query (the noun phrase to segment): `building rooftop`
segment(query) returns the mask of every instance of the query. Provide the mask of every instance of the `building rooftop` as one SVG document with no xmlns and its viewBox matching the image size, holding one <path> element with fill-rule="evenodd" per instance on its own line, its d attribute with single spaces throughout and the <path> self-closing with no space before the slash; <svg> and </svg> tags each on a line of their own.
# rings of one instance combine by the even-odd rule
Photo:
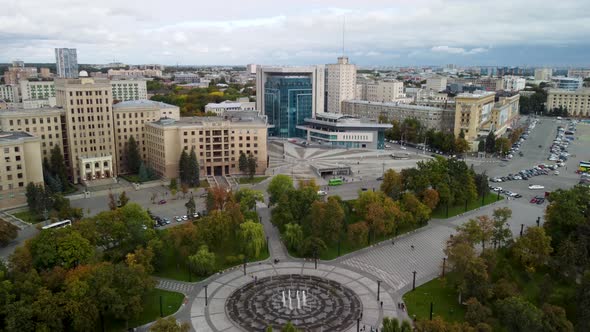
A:
<svg viewBox="0 0 590 332">
<path fill-rule="evenodd" d="M 359 100 L 350 100 L 348 101 L 344 101 L 345 103 L 347 102 L 359 104 L 376 105 L 395 107 L 398 107 L 408 109 L 426 111 L 439 111 L 443 110 L 443 109 L 435 107 L 416 105 L 407 104 L 396 102 L 379 102 Z"/>
<path fill-rule="evenodd" d="M 234 112 L 231 115 L 222 117 L 220 116 L 208 116 L 200 117 L 196 116 L 192 117 L 181 117 L 178 121 L 170 118 L 162 118 L 159 120 L 151 123 L 162 126 L 186 126 L 203 125 L 208 123 L 223 122 L 229 122 L 239 124 L 244 124 L 248 123 L 260 125 L 266 125 L 267 121 L 265 116 L 260 116 L 257 112 L 240 111 Z"/>
<path fill-rule="evenodd" d="M 220 103 L 209 103 L 204 107 L 211 108 L 239 108 L 241 107 L 241 103 L 239 102 L 228 101 L 224 101 Z"/>
<path fill-rule="evenodd" d="M 478 90 L 471 93 L 461 93 L 456 96 L 456 98 L 475 98 L 477 99 L 485 97 L 492 95 L 495 95 L 495 92 L 491 91 L 486 91 Z"/>
<path fill-rule="evenodd" d="M 113 110 L 117 109 L 126 108 L 144 108 L 148 107 L 159 108 L 178 108 L 178 106 L 167 104 L 162 102 L 144 99 L 134 100 L 120 102 L 113 105 Z"/>
<path fill-rule="evenodd" d="M 15 141 L 20 139 L 35 138 L 35 136 L 23 131 L 9 131 L 11 132 L 5 131 L 0 131 L 0 143 Z"/>
<path fill-rule="evenodd" d="M 352 116 L 339 114 L 329 113 L 323 113 L 317 114 L 315 119 L 311 118 L 305 118 L 305 122 L 310 123 L 329 125 L 337 127 L 351 128 L 358 127 L 380 129 L 385 129 L 392 128 L 392 124 L 386 123 L 382 124 L 370 119 L 354 117 Z"/>
<path fill-rule="evenodd" d="M 64 112 L 64 109 L 59 107 L 44 107 L 40 108 L 34 108 L 28 109 L 16 108 L 12 108 L 4 109 L 0 110 L 0 115 L 17 115 L 26 114 L 26 115 L 46 113 L 55 113 L 55 112 L 59 113 Z"/>
</svg>

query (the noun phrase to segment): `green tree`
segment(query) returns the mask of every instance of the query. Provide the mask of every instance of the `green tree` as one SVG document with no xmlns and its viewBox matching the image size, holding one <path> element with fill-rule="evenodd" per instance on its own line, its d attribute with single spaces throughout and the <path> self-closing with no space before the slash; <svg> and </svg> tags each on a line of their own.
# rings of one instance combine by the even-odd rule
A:
<svg viewBox="0 0 590 332">
<path fill-rule="evenodd" d="M 94 248 L 89 241 L 81 236 L 79 232 L 70 227 L 65 228 L 44 230 L 36 237 L 30 240 L 30 250 L 33 265 L 38 269 L 50 269 L 57 265 L 67 269 L 89 262 L 94 254 Z"/>
<path fill-rule="evenodd" d="M 70 187 L 67 175 L 67 170 L 64 158 L 61 149 L 59 145 L 55 145 L 50 152 L 50 167 L 51 167 L 50 171 L 54 177 L 58 178 L 62 185 L 64 190 Z"/>
<path fill-rule="evenodd" d="M 529 302 L 519 297 L 510 297 L 496 302 L 496 313 L 503 327 L 509 332 L 518 332 L 523 331 L 538 332 L 543 331 L 542 313 L 539 309 Z"/>
<path fill-rule="evenodd" d="M 542 307 L 543 314 L 542 321 L 543 327 L 543 331 L 550 332 L 573 332 L 574 330 L 573 324 L 567 319 L 566 313 L 564 309 L 558 306 L 552 305 L 545 302 Z"/>
<path fill-rule="evenodd" d="M 463 137 L 464 138 L 460 137 L 455 140 L 455 152 L 459 154 L 462 154 L 471 150 L 471 146 L 467 140 Z"/>
<path fill-rule="evenodd" d="M 196 211 L 196 205 L 193 196 L 191 196 L 185 205 L 185 206 L 187 209 L 187 215 L 189 216 L 193 216 Z"/>
<path fill-rule="evenodd" d="M 191 269 L 197 274 L 201 276 L 206 276 L 214 272 L 215 266 L 215 254 L 209 251 L 208 247 L 202 244 L 196 254 L 188 257 Z"/>
<path fill-rule="evenodd" d="M 174 316 L 169 316 L 165 318 L 160 318 L 151 326 L 150 326 L 149 332 L 186 332 L 190 331 L 190 323 L 186 322 L 179 323 Z"/>
<path fill-rule="evenodd" d="M 590 203 L 590 188 L 580 185 L 578 185 L 568 190 L 559 189 L 550 193 L 549 200 L 550 203 L 546 210 L 545 222 L 543 226 L 552 238 L 552 246 L 557 249 L 560 243 L 566 239 L 572 234 L 576 232 L 580 226 L 585 224 L 588 217 L 588 207 Z"/>
<path fill-rule="evenodd" d="M 248 164 L 247 162 L 248 167 L 247 168 L 249 177 L 252 178 L 253 178 L 256 172 L 257 164 L 257 160 L 255 156 L 251 154 L 248 157 Z"/>
<path fill-rule="evenodd" d="M 512 238 L 512 233 L 510 229 L 507 224 L 512 215 L 512 209 L 505 207 L 507 208 L 498 208 L 493 211 L 493 229 L 492 240 L 495 245 L 501 246 L 505 243 Z"/>
<path fill-rule="evenodd" d="M 189 180 L 189 184 L 194 187 L 198 187 L 200 184 L 200 173 L 199 166 L 194 146 L 190 152 L 188 160 Z"/>
<path fill-rule="evenodd" d="M 503 155 L 507 155 L 510 149 L 511 144 L 509 139 L 504 137 L 501 137 L 496 139 L 495 144 L 495 151 L 502 154 Z"/>
<path fill-rule="evenodd" d="M 282 329 L 281 331 L 284 332 L 300 332 L 300 330 L 296 329 L 296 327 L 289 321 Z"/>
<path fill-rule="evenodd" d="M 472 297 L 467 300 L 466 303 L 467 307 L 465 315 L 465 320 L 474 327 L 479 323 L 488 323 L 492 315 L 492 310 L 479 302 L 476 298 Z"/>
<path fill-rule="evenodd" d="M 263 192 L 246 188 L 240 188 L 235 194 L 235 198 L 239 203 L 243 214 L 249 211 L 255 209 L 256 205 L 256 202 L 263 202 L 264 198 Z"/>
<path fill-rule="evenodd" d="M 279 174 L 274 177 L 270 182 L 267 191 L 269 195 L 269 205 L 273 205 L 277 203 L 281 197 L 289 192 L 294 190 L 293 181 L 288 175 Z"/>
<path fill-rule="evenodd" d="M 176 178 L 172 178 L 170 181 L 169 188 L 171 190 L 177 190 L 178 188 L 178 186 Z"/>
<path fill-rule="evenodd" d="M 187 151 L 183 149 L 181 153 L 180 159 L 179 162 L 179 174 L 181 182 L 182 183 L 187 183 L 187 185 L 190 181 L 190 174 L 189 155 L 185 152 Z"/>
<path fill-rule="evenodd" d="M 485 151 L 488 153 L 494 153 L 496 150 L 496 138 L 493 132 L 491 131 L 490 131 L 486 138 L 485 143 Z"/>
<path fill-rule="evenodd" d="M 247 257 L 254 258 L 259 257 L 262 250 L 266 244 L 265 235 L 263 225 L 257 222 L 247 221 L 239 225 L 240 229 L 240 237 L 244 251 Z"/>
<path fill-rule="evenodd" d="M 383 182 L 381 184 L 380 189 L 394 200 L 399 199 L 400 195 L 403 190 L 403 180 L 401 175 L 393 169 L 388 169 L 384 174 L 383 178 Z"/>
<path fill-rule="evenodd" d="M 6 221 L 2 219 L 0 219 L 0 246 L 4 247 L 16 238 L 18 234 L 18 227 L 17 227 Z"/>
<path fill-rule="evenodd" d="M 540 227 L 528 227 L 521 238 L 520 236 L 516 241 L 512 249 L 515 256 L 524 266 L 528 271 L 535 271 L 535 269 L 545 264 L 548 260 L 550 255 L 553 250 L 551 247 L 551 237 L 545 234 L 545 230 Z"/>
<path fill-rule="evenodd" d="M 304 236 L 302 228 L 299 224 L 289 223 L 285 225 L 284 237 L 287 247 L 297 250 L 302 242 Z"/>
<path fill-rule="evenodd" d="M 130 135 L 128 140 L 125 145 L 125 163 L 127 167 L 127 171 L 131 173 L 136 174 L 139 172 L 140 166 L 142 162 L 141 156 L 138 145 L 133 135 Z"/>
<path fill-rule="evenodd" d="M 151 178 L 149 174 L 148 169 L 143 161 L 141 161 L 138 173 L 139 181 L 141 182 L 145 182 L 149 180 Z"/>
<path fill-rule="evenodd" d="M 118 199 L 118 204 L 120 207 L 124 206 L 128 203 L 130 199 L 127 196 L 125 191 L 123 191 L 120 195 Z"/>
<path fill-rule="evenodd" d="M 575 299 L 576 303 L 576 318 L 577 322 L 576 331 L 590 331 L 590 271 L 587 270 L 584 274 L 576 288 L 576 295 Z"/>
<path fill-rule="evenodd" d="M 478 143 L 478 152 L 485 152 L 486 148 L 486 142 L 482 139 L 480 139 Z"/>
<path fill-rule="evenodd" d="M 239 170 L 243 173 L 248 173 L 248 157 L 241 151 L 240 150 L 239 165 Z"/>
</svg>

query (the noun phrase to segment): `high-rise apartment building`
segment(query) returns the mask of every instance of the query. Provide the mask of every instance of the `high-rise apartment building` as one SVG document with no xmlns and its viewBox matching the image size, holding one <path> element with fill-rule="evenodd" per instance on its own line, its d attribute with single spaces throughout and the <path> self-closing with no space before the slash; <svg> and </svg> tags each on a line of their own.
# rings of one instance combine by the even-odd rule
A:
<svg viewBox="0 0 590 332">
<path fill-rule="evenodd" d="M 48 99 L 51 97 L 55 97 L 55 85 L 53 81 L 38 81 L 20 80 L 20 88 L 22 100 L 29 100 Z"/>
<path fill-rule="evenodd" d="M 362 89 L 360 87 L 361 95 L 355 97 L 358 99 L 377 102 L 394 102 L 400 99 L 405 97 L 403 82 L 398 81 L 394 80 L 387 80 L 385 81 L 381 81 L 363 84 Z"/>
<path fill-rule="evenodd" d="M 338 57 L 337 64 L 329 64 L 326 66 L 327 70 L 327 107 L 326 111 L 330 113 L 341 113 L 341 105 L 342 101 L 355 99 L 356 89 L 356 77 L 357 69 L 355 65 L 348 62 L 348 57 Z"/>
<path fill-rule="evenodd" d="M 77 52 L 75 48 L 55 48 L 56 66 L 56 76 L 59 78 L 78 78 L 78 71 Z"/>
<path fill-rule="evenodd" d="M 524 89 L 526 84 L 526 79 L 522 77 L 514 76 L 503 76 L 502 79 L 502 84 L 501 88 L 502 90 L 513 91 L 519 91 Z"/>
<path fill-rule="evenodd" d="M 313 118 L 315 114 L 324 110 L 324 91 L 325 81 L 324 77 L 325 69 L 323 65 L 304 67 L 258 67 L 256 80 L 257 90 L 257 109 L 268 117 L 268 121 L 271 126 L 269 130 L 269 136 L 288 137 L 305 137 L 305 131 L 296 128 L 297 125 L 303 125 L 305 118 Z"/>
<path fill-rule="evenodd" d="M 439 76 L 435 77 L 427 78 L 426 89 L 438 92 L 438 91 L 442 91 L 446 90 L 447 84 L 447 77 L 441 76 Z"/>
<path fill-rule="evenodd" d="M 112 87 L 109 80 L 85 77 L 77 79 L 57 79 L 55 83 L 57 104 L 65 110 L 65 130 L 66 138 L 64 142 L 64 157 L 71 171 L 71 176 L 74 183 L 78 183 L 85 180 L 91 180 L 112 177 L 117 174 L 116 145 L 113 124 L 112 97 Z"/>
<path fill-rule="evenodd" d="M 590 69 L 569 69 L 567 73 L 567 76 L 570 77 L 579 77 L 584 79 L 590 77 Z"/>
<path fill-rule="evenodd" d="M 536 68 L 534 72 L 534 76 L 535 80 L 544 81 L 550 81 L 551 79 L 552 73 L 552 69 L 550 68 Z"/>
<path fill-rule="evenodd" d="M 115 101 L 119 101 L 140 100 L 147 99 L 147 88 L 146 81 L 142 79 L 129 79 L 125 80 L 111 80 L 113 99 Z"/>
<path fill-rule="evenodd" d="M 15 84 L 7 84 L 5 85 L 0 85 L 0 100 L 2 100 L 8 102 L 19 102 L 19 93 L 18 86 Z"/>
</svg>

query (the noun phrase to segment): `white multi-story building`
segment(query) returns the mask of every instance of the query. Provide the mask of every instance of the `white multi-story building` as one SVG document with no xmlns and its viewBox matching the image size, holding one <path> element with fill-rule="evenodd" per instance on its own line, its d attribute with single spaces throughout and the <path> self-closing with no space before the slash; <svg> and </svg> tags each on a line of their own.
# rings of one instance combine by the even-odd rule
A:
<svg viewBox="0 0 590 332">
<path fill-rule="evenodd" d="M 583 87 L 583 78 L 579 77 L 567 77 L 560 76 L 556 77 L 552 77 L 552 81 L 555 88 L 573 91 L 579 89 Z"/>
<path fill-rule="evenodd" d="M 55 48 L 56 64 L 56 76 L 60 78 L 78 78 L 78 71 L 77 52 L 75 48 Z"/>
<path fill-rule="evenodd" d="M 398 81 L 394 80 L 387 80 L 364 84 L 361 89 L 361 96 L 357 96 L 357 99 L 379 102 L 394 102 L 400 99 L 405 97 L 404 90 L 403 82 Z"/>
<path fill-rule="evenodd" d="M 4 85 L 0 85 L 0 100 L 2 100 L 8 102 L 18 102 L 19 100 L 19 93 L 17 85 L 13 84 L 8 84 Z"/>
<path fill-rule="evenodd" d="M 586 89 L 569 90 L 561 89 L 551 89 L 548 91 L 547 102 L 547 109 L 552 110 L 560 107 L 565 108 L 570 116 L 577 116 L 586 117 L 590 116 L 590 89 L 586 88 Z"/>
<path fill-rule="evenodd" d="M 534 72 L 534 76 L 535 80 L 542 81 L 550 81 L 552 76 L 552 69 L 550 68 L 536 68 Z"/>
<path fill-rule="evenodd" d="M 147 90 L 146 81 L 142 79 L 128 79 L 124 80 L 111 80 L 112 91 L 113 95 L 113 100 L 121 101 L 138 100 L 142 100 L 147 99 Z"/>
<path fill-rule="evenodd" d="M 227 100 L 220 103 L 210 103 L 205 106 L 205 112 L 207 113 L 209 112 L 214 113 L 218 116 L 220 116 L 227 112 L 244 111 L 252 111 L 256 110 L 256 102 L 250 102 L 248 97 L 240 98 L 235 101 L 231 101 Z"/>
<path fill-rule="evenodd" d="M 246 68 L 246 72 L 249 74 L 256 74 L 257 66 L 256 64 L 247 64 Z"/>
<path fill-rule="evenodd" d="M 342 101 L 355 99 L 356 89 L 356 77 L 357 69 L 355 65 L 349 63 L 348 58 L 343 56 L 338 58 L 337 64 L 327 64 L 327 107 L 326 111 L 332 113 L 341 113 L 341 105 Z"/>
<path fill-rule="evenodd" d="M 514 76 L 503 76 L 502 79 L 502 88 L 503 90 L 512 91 L 519 91 L 524 89 L 526 84 L 526 79 L 522 77 Z"/>
<path fill-rule="evenodd" d="M 138 69 L 131 69 L 127 70 L 123 69 L 108 69 L 108 77 L 124 77 L 122 78 L 129 77 L 162 77 L 162 71 L 157 69 L 146 69 L 142 70 Z"/>
<path fill-rule="evenodd" d="M 426 89 L 438 92 L 441 91 L 446 90 L 447 82 L 447 77 L 442 76 L 439 76 L 435 77 L 427 78 Z"/>
<path fill-rule="evenodd" d="M 55 97 L 55 86 L 53 81 L 38 81 L 20 80 L 20 89 L 22 100 L 35 100 L 48 99 L 51 97 Z"/>
</svg>

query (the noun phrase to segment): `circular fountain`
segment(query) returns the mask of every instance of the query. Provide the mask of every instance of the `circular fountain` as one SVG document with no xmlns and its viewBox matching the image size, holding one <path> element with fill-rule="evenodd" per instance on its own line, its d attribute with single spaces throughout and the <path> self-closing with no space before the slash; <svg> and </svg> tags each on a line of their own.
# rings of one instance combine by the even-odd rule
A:
<svg viewBox="0 0 590 332">
<path fill-rule="evenodd" d="M 344 331 L 351 327 L 362 314 L 362 303 L 358 296 L 349 288 L 335 281 L 319 277 L 306 275 L 281 275 L 262 278 L 247 284 L 233 292 L 226 301 L 225 309 L 229 317 L 238 325 L 247 331 L 263 331 L 266 327 L 271 326 L 275 329 L 280 329 L 290 321 L 299 329 L 306 331 Z"/>
</svg>

